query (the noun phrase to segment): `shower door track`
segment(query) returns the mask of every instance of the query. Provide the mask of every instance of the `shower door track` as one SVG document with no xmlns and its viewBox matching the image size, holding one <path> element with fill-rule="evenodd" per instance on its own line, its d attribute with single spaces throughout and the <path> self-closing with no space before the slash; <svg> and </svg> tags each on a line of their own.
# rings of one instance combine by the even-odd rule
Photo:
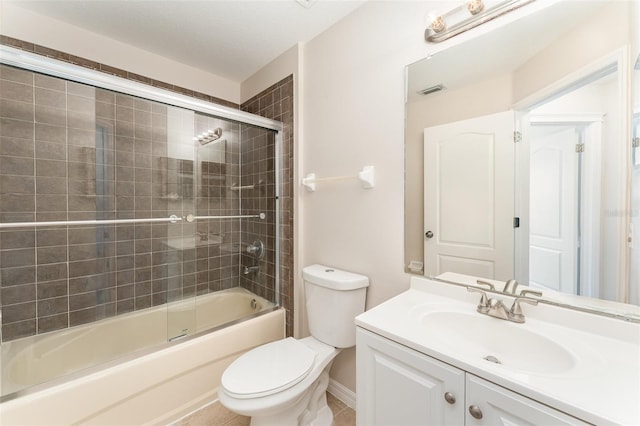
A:
<svg viewBox="0 0 640 426">
<path fill-rule="evenodd" d="M 103 220 L 87 220 L 65 221 L 24 222 L 20 222 L 0 223 L 0 229 L 11 228 L 42 227 L 59 226 L 81 226 L 121 224 L 152 223 L 166 223 L 164 222 L 175 223 L 183 221 L 192 222 L 193 220 L 216 219 L 233 219 L 254 218 L 265 219 L 265 213 L 261 213 L 256 215 L 240 215 L 218 216 L 194 216 L 190 215 L 185 217 L 181 217 L 174 215 L 164 218 L 123 219 Z"/>
</svg>

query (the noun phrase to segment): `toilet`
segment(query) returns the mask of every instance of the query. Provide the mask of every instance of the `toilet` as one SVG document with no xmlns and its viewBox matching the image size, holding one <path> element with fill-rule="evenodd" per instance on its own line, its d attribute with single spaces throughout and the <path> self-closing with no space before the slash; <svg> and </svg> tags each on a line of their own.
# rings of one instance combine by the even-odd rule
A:
<svg viewBox="0 0 640 426">
<path fill-rule="evenodd" d="M 333 415 L 326 401 L 326 392 L 329 381 L 329 371 L 336 356 L 341 350 L 355 345 L 355 331 L 354 318 L 364 311 L 366 292 L 369 282 L 367 277 L 321 265 L 313 265 L 303 268 L 306 306 L 309 328 L 311 336 L 298 340 L 290 337 L 258 347 L 240 356 L 224 371 L 218 395 L 221 403 L 232 412 L 251 417 L 251 426 L 281 426 L 296 425 L 329 426 L 333 421 Z"/>
</svg>

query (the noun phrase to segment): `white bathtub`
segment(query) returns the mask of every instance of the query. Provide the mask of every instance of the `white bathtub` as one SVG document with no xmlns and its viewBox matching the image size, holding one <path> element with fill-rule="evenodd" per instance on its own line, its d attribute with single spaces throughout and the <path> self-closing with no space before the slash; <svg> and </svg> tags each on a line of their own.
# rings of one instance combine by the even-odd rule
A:
<svg viewBox="0 0 640 426">
<path fill-rule="evenodd" d="M 33 392 L 28 392 L 0 405 L 0 424 L 70 424 L 75 423 L 120 424 L 165 423 L 214 400 L 222 371 L 239 355 L 256 346 L 284 337 L 284 310 L 279 309 L 216 330 L 198 337 L 186 337 L 154 352 L 123 362 L 111 361 L 108 368 L 93 367 L 88 374 L 74 373 L 71 380 Z M 160 344 L 168 339 L 217 327 L 263 310 L 269 310 L 274 305 L 241 288 L 235 288 L 198 297 L 195 301 L 183 301 L 110 319 L 64 331 L 22 339 L 2 345 L 2 375 L 5 394 L 31 384 L 44 382 L 81 367 L 94 366 L 150 345 Z"/>
</svg>

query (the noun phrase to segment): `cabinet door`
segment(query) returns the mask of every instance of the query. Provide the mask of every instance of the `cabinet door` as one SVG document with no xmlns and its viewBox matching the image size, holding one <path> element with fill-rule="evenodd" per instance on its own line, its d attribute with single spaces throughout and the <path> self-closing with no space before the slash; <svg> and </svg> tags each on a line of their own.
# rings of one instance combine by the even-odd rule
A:
<svg viewBox="0 0 640 426">
<path fill-rule="evenodd" d="M 503 425 L 507 426 L 558 425 L 587 425 L 587 424 L 571 416 L 522 396 L 492 383 L 467 373 L 466 396 L 466 426 L 486 425 L 495 426 Z M 481 412 L 481 419 L 477 418 Z"/>
<path fill-rule="evenodd" d="M 358 327 L 357 338 L 357 424 L 362 426 L 401 425 L 405 426 L 416 425 L 461 425 L 464 421 L 464 372 L 413 350 L 362 329 Z M 445 393 L 449 393 L 448 400 L 456 402 L 446 402 Z"/>
</svg>

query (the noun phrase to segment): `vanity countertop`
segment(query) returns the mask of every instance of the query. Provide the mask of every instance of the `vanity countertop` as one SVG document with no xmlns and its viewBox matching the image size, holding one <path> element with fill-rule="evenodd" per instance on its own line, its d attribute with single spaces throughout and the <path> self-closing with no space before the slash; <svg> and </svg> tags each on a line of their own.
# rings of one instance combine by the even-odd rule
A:
<svg viewBox="0 0 640 426">
<path fill-rule="evenodd" d="M 533 306 L 521 304 L 527 321 L 522 325 L 476 313 L 476 307 L 480 294 L 467 292 L 465 287 L 447 284 L 423 278 L 413 277 L 409 290 L 356 317 L 356 325 L 413 349 L 481 377 L 590 423 L 603 424 L 640 425 L 640 324 L 543 304 Z M 496 353 L 485 353 L 507 359 L 522 355 L 522 362 L 497 364 L 486 360 L 479 354 L 496 349 Z M 513 299 L 505 296 L 499 296 L 509 308 Z M 523 345 L 533 349 L 522 353 Z M 513 338 L 504 336 L 516 336 L 513 342 L 504 341 Z M 472 333 L 459 338 L 458 333 Z M 456 322 L 465 325 L 456 327 Z M 541 350 L 536 351 L 539 342 Z"/>
</svg>

